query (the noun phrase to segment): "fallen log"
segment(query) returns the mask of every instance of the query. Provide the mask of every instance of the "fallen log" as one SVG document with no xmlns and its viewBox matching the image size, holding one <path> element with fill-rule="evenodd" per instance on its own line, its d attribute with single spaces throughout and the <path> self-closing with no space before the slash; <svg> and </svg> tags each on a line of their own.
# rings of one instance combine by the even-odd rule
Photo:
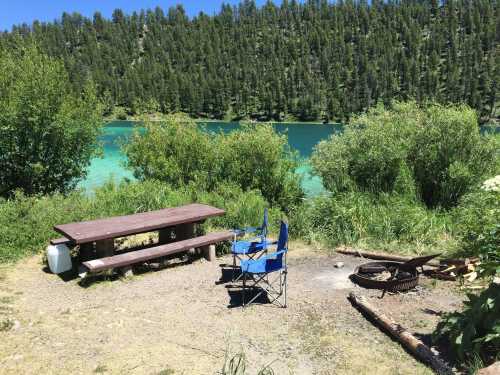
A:
<svg viewBox="0 0 500 375">
<path fill-rule="evenodd" d="M 384 253 L 370 252 L 356 250 L 346 249 L 337 249 L 336 252 L 341 254 L 362 257 L 370 259 L 381 260 L 385 260 L 401 262 L 406 262 L 414 258 L 403 256 Z M 440 263 L 438 262 L 440 261 L 432 260 L 424 264 L 430 266 L 439 267 Z"/>
<path fill-rule="evenodd" d="M 385 329 L 407 349 L 414 355 L 432 368 L 437 373 L 441 375 L 452 375 L 453 373 L 452 369 L 438 357 L 421 341 L 414 336 L 403 327 L 381 313 L 374 307 L 363 297 L 351 292 L 349 295 L 349 299 L 354 305 L 374 319 L 377 323 Z"/>
</svg>

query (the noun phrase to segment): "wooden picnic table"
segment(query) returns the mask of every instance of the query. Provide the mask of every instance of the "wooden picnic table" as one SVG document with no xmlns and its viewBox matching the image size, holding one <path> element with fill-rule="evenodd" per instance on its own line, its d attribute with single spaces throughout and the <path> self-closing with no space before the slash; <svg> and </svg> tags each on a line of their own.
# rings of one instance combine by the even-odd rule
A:
<svg viewBox="0 0 500 375">
<path fill-rule="evenodd" d="M 191 204 L 183 206 L 123 216 L 58 225 L 54 226 L 54 230 L 62 234 L 74 245 L 80 245 L 80 253 L 83 261 L 98 258 L 114 256 L 114 242 L 115 238 L 155 231 L 159 231 L 159 245 L 172 242 L 171 235 L 173 230 L 175 234 L 175 241 L 182 241 L 195 237 L 195 224 L 203 222 L 207 218 L 225 215 L 225 210 L 203 204 Z M 93 247 L 95 241 L 95 253 Z"/>
<path fill-rule="evenodd" d="M 191 204 L 183 206 L 123 216 L 80 222 L 58 225 L 54 226 L 54 230 L 62 234 L 69 239 L 75 244 L 80 244 L 113 238 L 153 231 L 182 224 L 191 224 L 203 221 L 207 218 L 224 215 L 225 211 L 218 208 L 202 204 Z"/>
</svg>

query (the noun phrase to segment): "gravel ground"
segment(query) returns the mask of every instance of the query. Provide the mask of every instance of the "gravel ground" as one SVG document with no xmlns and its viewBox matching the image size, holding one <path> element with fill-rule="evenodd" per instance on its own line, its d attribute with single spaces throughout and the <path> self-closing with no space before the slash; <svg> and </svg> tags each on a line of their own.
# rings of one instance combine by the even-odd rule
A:
<svg viewBox="0 0 500 375">
<path fill-rule="evenodd" d="M 297 242 L 290 247 L 288 308 L 282 309 L 269 304 L 257 305 L 244 309 L 238 306 L 240 294 L 236 288 L 228 288 L 221 265 L 230 263 L 232 258 L 225 256 L 212 263 L 202 260 L 157 271 L 145 272 L 132 278 L 93 282 L 83 285 L 77 280 L 67 280 L 43 271 L 41 257 L 32 257 L 13 266 L 0 269 L 0 374 L 85 374 L 94 373 L 127 374 L 217 374 L 228 355 L 243 352 L 246 358 L 248 374 L 257 374 L 258 370 L 269 364 L 276 374 L 427 374 L 433 373 L 409 355 L 402 348 L 364 318 L 345 298 L 353 289 L 367 296 L 372 303 L 427 341 L 442 311 L 454 310 L 460 306 L 461 298 L 450 283 L 423 280 L 423 286 L 410 293 L 389 295 L 380 300 L 380 293 L 355 287 L 347 277 L 364 260 L 311 248 Z M 333 267 L 339 261 L 345 264 L 343 268 Z"/>
</svg>

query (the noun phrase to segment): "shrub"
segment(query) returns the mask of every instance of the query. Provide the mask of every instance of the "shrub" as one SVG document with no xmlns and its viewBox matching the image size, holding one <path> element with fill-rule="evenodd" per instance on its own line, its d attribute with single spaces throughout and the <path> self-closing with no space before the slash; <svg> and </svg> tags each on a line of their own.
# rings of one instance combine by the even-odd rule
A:
<svg viewBox="0 0 500 375">
<path fill-rule="evenodd" d="M 128 165 L 133 170 L 136 177 L 141 180 L 154 179 L 160 180 L 179 188 L 194 183 L 201 191 L 214 191 L 221 184 L 230 184 L 238 186 L 242 191 L 259 190 L 269 203 L 285 208 L 298 202 L 303 194 L 300 184 L 300 177 L 294 172 L 297 165 L 296 157 L 289 149 L 285 136 L 277 134 L 271 125 L 261 125 L 255 126 L 245 125 L 239 130 L 234 131 L 227 135 L 222 133 L 209 135 L 201 130 L 193 121 L 186 117 L 170 116 L 166 121 L 157 123 L 146 123 L 146 133 L 137 132 L 132 138 L 131 142 L 124 147 L 129 160 Z"/>
<path fill-rule="evenodd" d="M 226 135 L 220 134 L 215 139 L 222 155 L 221 165 L 219 166 L 220 176 L 219 180 L 232 182 L 244 189 L 258 189 L 271 204 L 276 204 L 286 209 L 291 205 L 298 203 L 303 194 L 300 183 L 300 177 L 294 172 L 298 166 L 296 155 L 289 148 L 286 136 L 278 134 L 270 124 L 261 124 L 257 125 L 243 124 L 238 131 L 234 131 Z"/>
<path fill-rule="evenodd" d="M 460 238 L 461 255 L 466 256 L 477 256 L 481 258 L 481 269 L 484 276 L 500 273 L 500 191 L 494 190 L 490 190 L 478 189 L 478 190 L 463 197 L 458 207 L 454 210 L 453 214 L 455 219 L 457 236 Z"/>
<path fill-rule="evenodd" d="M 360 191 L 375 193 L 403 193 L 409 196 L 415 194 L 429 207 L 439 207 L 449 208 L 456 205 L 460 197 L 472 189 L 482 177 L 495 168 L 497 147 L 491 138 L 480 136 L 476 113 L 467 106 L 445 106 L 434 103 L 422 108 L 414 102 L 407 103 L 394 103 L 390 110 L 380 106 L 371 109 L 365 114 L 352 118 L 344 135 L 336 135 L 318 145 L 312 157 L 313 168 L 322 178 L 327 189 L 333 192 Z"/>
<path fill-rule="evenodd" d="M 438 325 L 434 335 L 436 339 L 446 339 L 450 344 L 453 354 L 460 360 L 474 361 L 477 356 L 483 362 L 488 363 L 494 361 L 500 351 L 500 286 L 494 278 L 492 283 L 478 295 L 469 295 L 463 311 L 446 314 Z M 479 277 L 491 280 L 491 276 L 500 276 L 500 189 L 496 186 L 495 179 L 489 179 L 480 189 L 464 196 L 459 205 L 453 212 L 457 235 L 460 240 L 461 256 L 479 256 L 481 260 L 480 266 L 477 270 Z"/>
<path fill-rule="evenodd" d="M 434 104 L 423 109 L 422 121 L 418 125 L 407 157 L 414 174 L 416 184 L 422 200 L 430 207 L 441 206 L 447 208 L 455 206 L 463 195 L 469 191 L 490 171 L 495 162 L 495 143 L 489 138 L 480 135 L 476 112 L 465 105 L 455 106 L 445 106 Z"/>
<path fill-rule="evenodd" d="M 97 138 L 102 124 L 101 113 L 93 88 L 88 85 L 83 94 L 77 95 L 71 91 L 71 87 L 67 73 L 62 62 L 41 53 L 34 47 L 4 52 L 0 55 L 0 197 L 12 194 L 14 190 L 21 189 L 27 194 L 66 192 L 74 188 L 79 180 L 84 177 L 91 158 L 97 152 Z"/>
<path fill-rule="evenodd" d="M 359 190 L 375 193 L 384 192 L 392 192 L 399 174 L 406 159 L 409 138 L 408 134 L 413 124 L 409 124 L 409 119 L 413 122 L 417 120 L 416 108 L 411 104 L 396 104 L 394 110 L 390 111 L 381 106 L 370 109 L 368 113 L 354 117 L 350 122 L 343 134 L 332 136 L 329 140 L 320 142 L 316 148 L 311 159 L 314 171 L 320 175 L 326 188 L 333 192 L 339 192 Z"/>
<path fill-rule="evenodd" d="M 492 362 L 500 351 L 500 284 L 491 283 L 490 286 L 478 295 L 469 294 L 463 311 L 450 313 L 445 315 L 438 325 L 434 334 L 434 340 L 443 339 L 449 342 L 452 353 L 461 361 L 467 360 L 469 361 L 473 360 L 475 356 L 480 356 L 482 360 L 486 363 Z"/>
<path fill-rule="evenodd" d="M 201 132 L 195 122 L 184 116 L 170 116 L 166 122 L 144 122 L 145 132 L 136 131 L 124 148 L 128 158 L 128 165 L 134 172 L 135 177 L 140 180 L 155 179 L 165 182 L 175 187 L 179 187 L 194 183 L 210 191 L 214 187 L 217 175 L 216 158 L 214 151 L 214 141 L 206 134 Z"/>
<path fill-rule="evenodd" d="M 197 202 L 212 204 L 227 211 L 226 215 L 208 220 L 204 227 L 213 227 L 230 228 L 260 225 L 263 210 L 267 203 L 257 190 L 245 192 L 235 186 L 220 186 L 217 191 L 207 193 L 199 191 L 193 186 L 188 186 L 181 189 L 175 189 L 161 182 L 150 180 L 139 183 L 124 183 L 117 185 L 111 182 L 96 190 L 94 194 L 89 196 L 79 192 L 74 192 L 67 195 L 56 194 L 48 196 L 26 196 L 19 192 L 9 200 L 0 200 L 0 263 L 10 262 L 41 251 L 46 247 L 50 239 L 59 236 L 51 229 L 57 224 L 142 212 Z M 281 215 L 280 211 L 273 208 L 270 212 L 271 224 L 275 224 Z"/>
</svg>

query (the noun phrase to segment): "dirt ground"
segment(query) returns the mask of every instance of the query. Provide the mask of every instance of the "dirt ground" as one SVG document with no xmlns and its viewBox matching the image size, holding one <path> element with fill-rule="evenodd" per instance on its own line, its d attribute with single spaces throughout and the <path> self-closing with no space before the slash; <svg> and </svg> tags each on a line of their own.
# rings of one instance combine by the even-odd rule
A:
<svg viewBox="0 0 500 375">
<path fill-rule="evenodd" d="M 248 374 L 255 374 L 268 364 L 277 374 L 432 374 L 430 370 L 417 361 L 360 314 L 345 297 L 353 290 L 369 297 L 370 302 L 427 341 L 442 312 L 458 309 L 462 301 L 453 283 L 423 279 L 418 290 L 403 294 L 386 295 L 380 300 L 380 292 L 366 290 L 353 285 L 347 277 L 362 259 L 309 248 L 301 244 L 292 244 L 288 260 L 289 269 L 288 308 L 284 309 L 268 304 L 256 305 L 243 309 L 239 305 L 239 291 L 228 287 L 222 265 L 232 261 L 229 256 L 218 258 L 216 262 L 199 260 L 189 264 L 144 273 L 131 277 L 91 283 L 82 286 L 77 279 L 66 281 L 57 276 L 43 271 L 41 257 L 32 257 L 11 267 L 0 269 L 0 373 L 5 374 L 218 374 L 227 354 L 245 353 Z M 334 268 L 335 262 L 345 262 L 344 268 Z"/>
</svg>

